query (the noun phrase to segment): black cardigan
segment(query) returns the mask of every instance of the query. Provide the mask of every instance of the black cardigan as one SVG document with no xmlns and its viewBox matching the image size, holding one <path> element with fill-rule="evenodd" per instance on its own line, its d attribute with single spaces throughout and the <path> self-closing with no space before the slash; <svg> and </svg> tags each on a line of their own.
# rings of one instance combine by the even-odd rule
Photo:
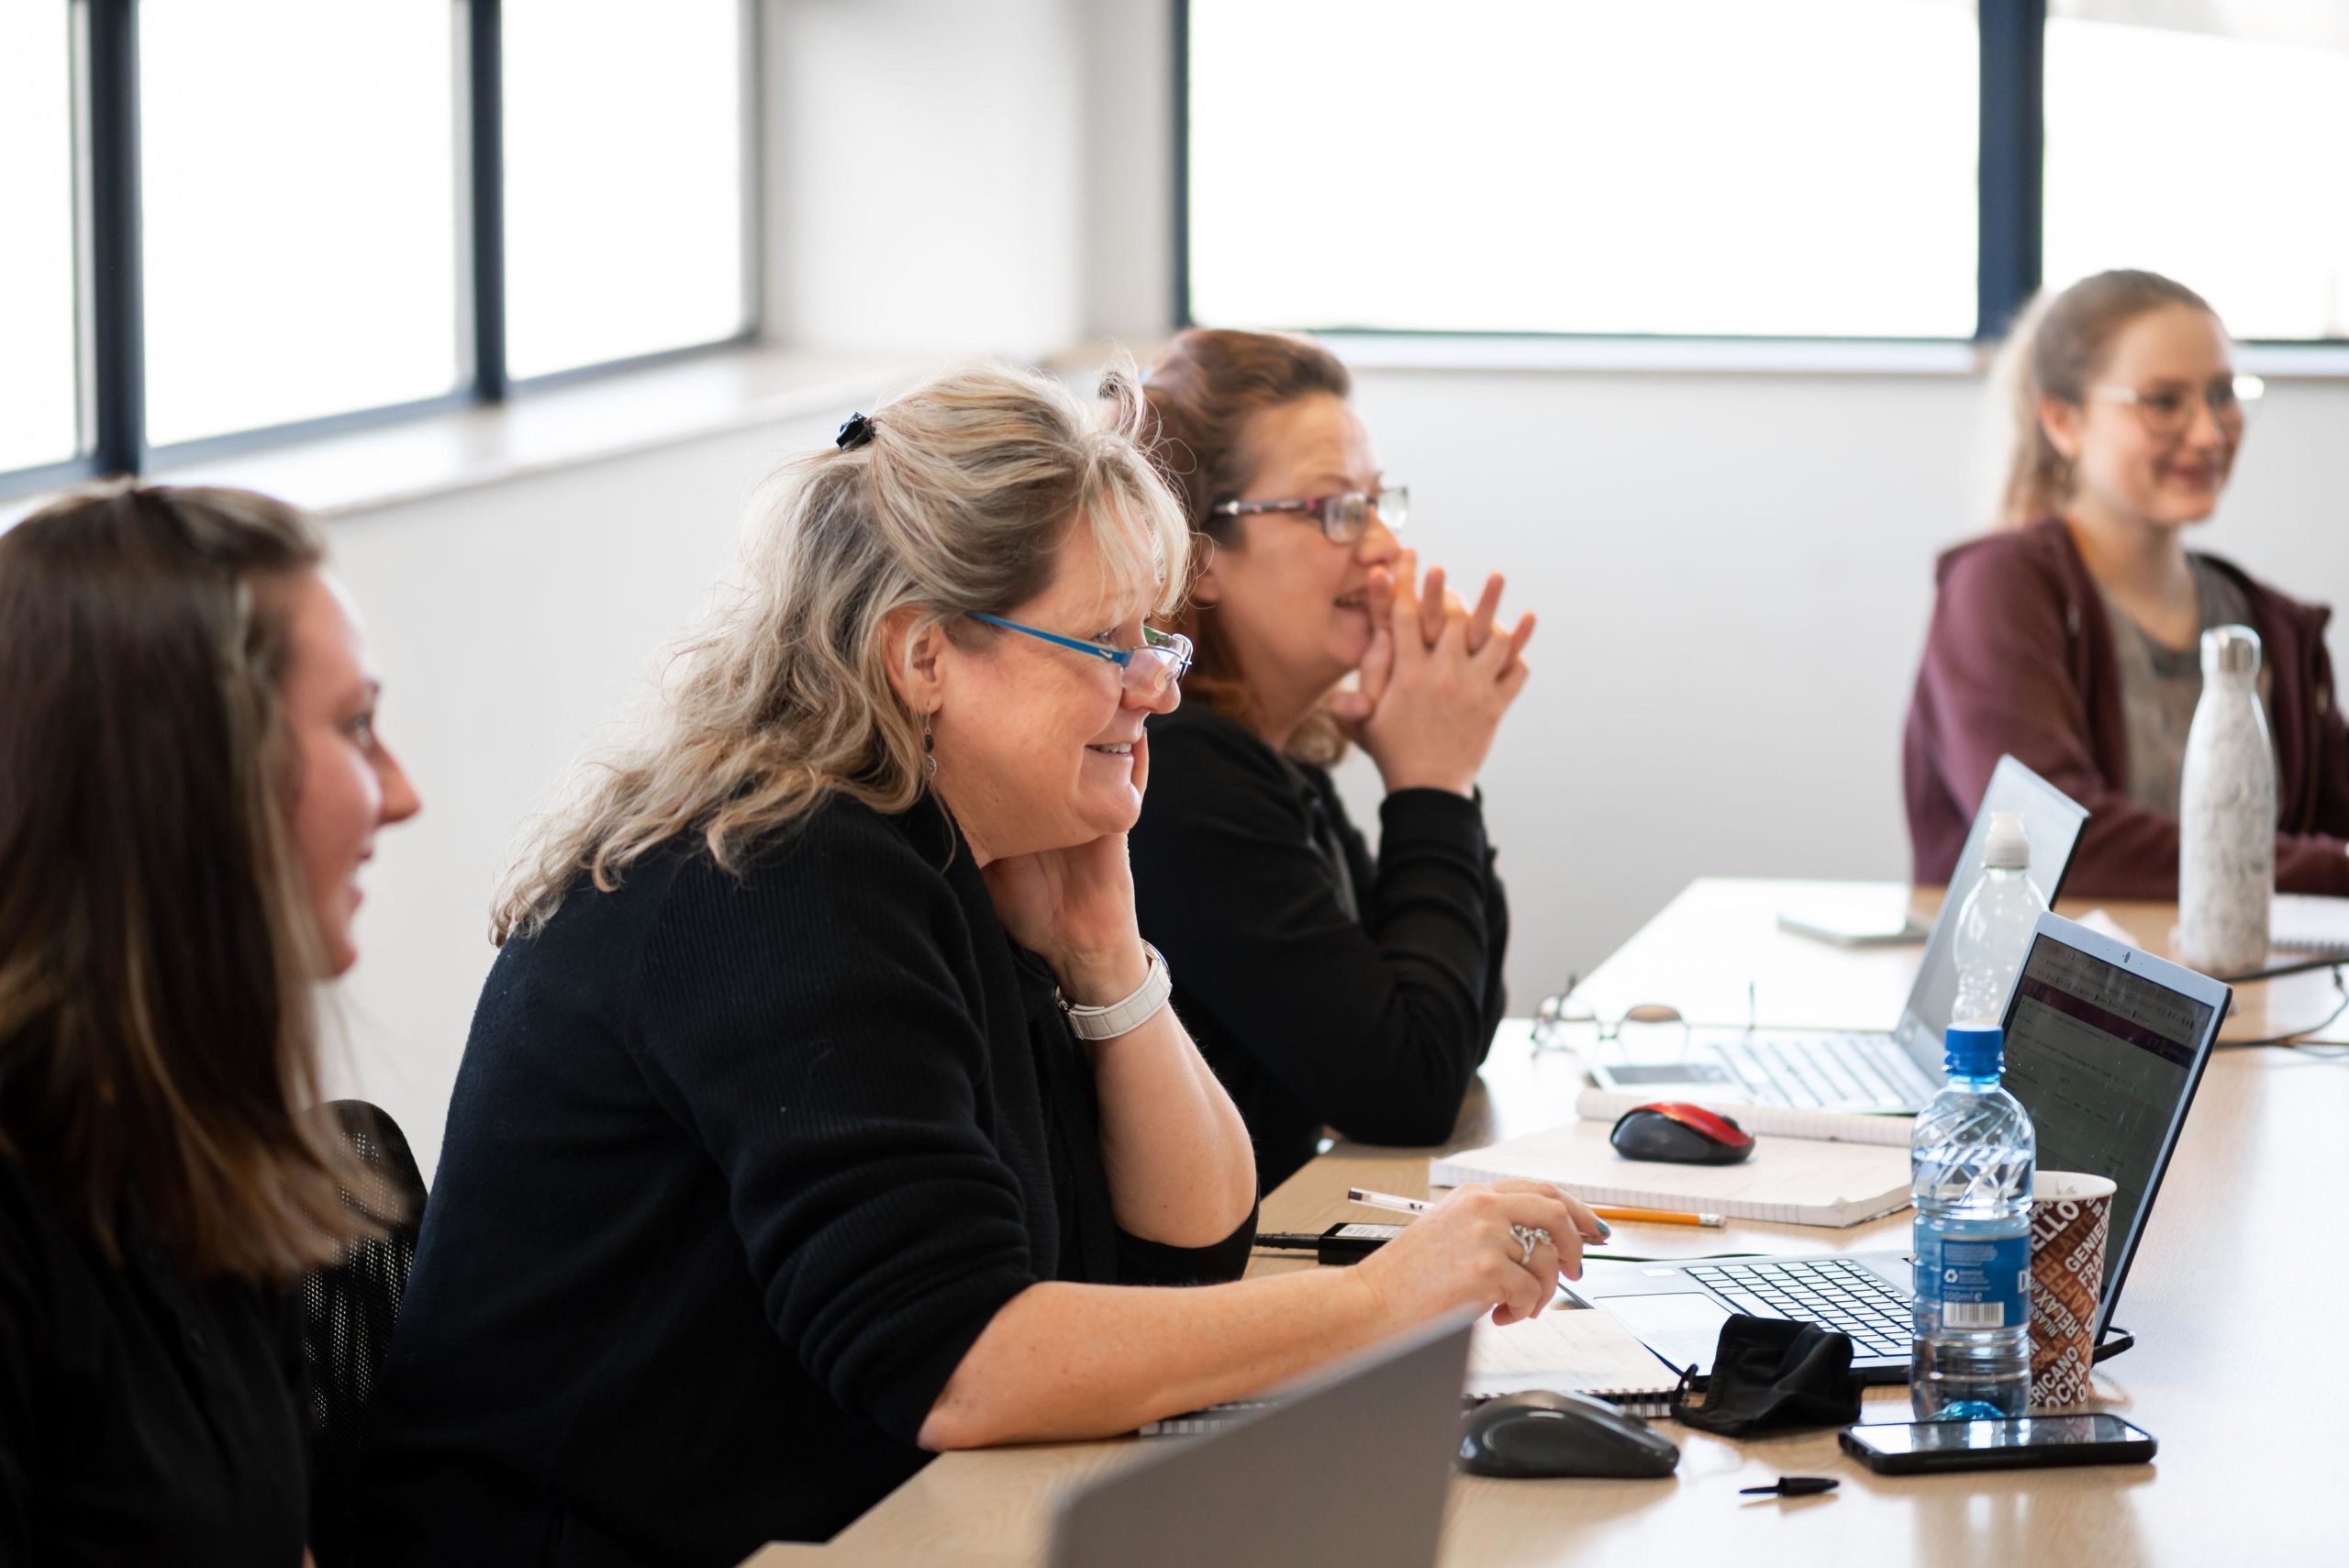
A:
<svg viewBox="0 0 2349 1568">
<path fill-rule="evenodd" d="M 301 1359 L 298 1314 L 284 1293 L 231 1279 L 195 1282 L 167 1258 L 135 1202 L 125 1205 L 121 1262 L 106 1260 L 87 1228 L 55 1204 L 47 1186 L 12 1158 L 0 1153 L 0 1564 L 64 1568 L 128 1563 L 296 1568 L 303 1559 L 306 1507 L 303 1433 L 295 1405 Z"/>
<path fill-rule="evenodd" d="M 1267 1191 L 1312 1158 L 1323 1126 L 1372 1144 L 1424 1145 L 1444 1141 L 1506 1008 L 1501 974 L 1508 917 L 1476 801 L 1435 789 L 1391 792 L 1381 806 L 1381 850 L 1375 864 L 1325 770 L 1287 760 L 1238 722 L 1196 701 L 1150 721 L 1151 784 L 1130 844 L 1141 929 L 1168 957 L 1177 1011 L 1244 1116 L 1254 1143 L 1261 1185 Z"/>
<path fill-rule="evenodd" d="M 824 1540 L 927 1462 L 913 1440 L 949 1376 L 997 1309 L 1037 1280 L 1170 1284 L 1235 1277 L 1244 1265 L 1254 1222 L 1211 1249 L 1176 1250 L 1126 1236 L 1113 1220 L 1090 1066 L 1053 1006 L 1050 972 L 1008 940 L 968 850 L 932 805 L 891 818 L 839 796 L 728 875 L 696 841 L 666 846 L 630 869 L 618 892 L 574 891 L 538 937 L 508 942 L 486 981 L 462 1068 L 370 1453 L 369 1563 L 734 1563 L 769 1540 Z"/>
</svg>

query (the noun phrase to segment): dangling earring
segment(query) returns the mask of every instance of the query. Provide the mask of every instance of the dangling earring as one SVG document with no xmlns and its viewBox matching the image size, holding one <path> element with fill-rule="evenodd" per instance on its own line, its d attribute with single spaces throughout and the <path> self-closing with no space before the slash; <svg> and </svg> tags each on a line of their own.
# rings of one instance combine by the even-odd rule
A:
<svg viewBox="0 0 2349 1568">
<path fill-rule="evenodd" d="M 930 716 L 926 713 L 922 716 L 923 776 L 925 784 L 934 780 L 937 767 Z"/>
</svg>

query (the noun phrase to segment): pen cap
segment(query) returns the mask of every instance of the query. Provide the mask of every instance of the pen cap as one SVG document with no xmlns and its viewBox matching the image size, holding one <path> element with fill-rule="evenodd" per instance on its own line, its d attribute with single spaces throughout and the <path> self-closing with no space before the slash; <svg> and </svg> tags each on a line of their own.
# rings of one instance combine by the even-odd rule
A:
<svg viewBox="0 0 2349 1568">
<path fill-rule="evenodd" d="M 1952 1077 L 1983 1078 L 1999 1075 L 2003 1065 L 2003 1039 L 2000 1028 L 1977 1025 L 1954 1025 L 1945 1034 L 1945 1065 Z"/>
</svg>

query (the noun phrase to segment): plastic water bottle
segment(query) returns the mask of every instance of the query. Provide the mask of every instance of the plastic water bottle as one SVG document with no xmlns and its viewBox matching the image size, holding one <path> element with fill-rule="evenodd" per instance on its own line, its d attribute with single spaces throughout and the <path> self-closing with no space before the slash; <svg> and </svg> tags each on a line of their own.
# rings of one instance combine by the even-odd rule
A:
<svg viewBox="0 0 2349 1568">
<path fill-rule="evenodd" d="M 2226 626 L 2205 631 L 2201 643 L 2202 690 L 2187 737 L 2181 772 L 2178 954 L 2188 962 L 2213 974 L 2239 973 L 2261 968 L 2268 955 L 2277 813 L 2275 756 L 2256 690 L 2262 644 L 2248 627 Z"/>
<path fill-rule="evenodd" d="M 2038 917 L 2048 911 L 2048 901 L 2028 877 L 2030 847 L 2020 812 L 1995 812 L 1985 843 L 1983 873 L 1959 911 L 1953 946 L 1959 984 L 1952 1016 L 1952 1023 L 1998 1025 L 2009 992 L 2028 949 Z"/>
<path fill-rule="evenodd" d="M 1918 1419 L 1987 1418 L 2023 1415 L 2029 1400 L 2031 1372 L 2029 1314 L 2031 1207 L 2035 1162 L 2035 1130 L 2022 1105 L 2000 1086 L 2003 1035 L 1995 1028 L 1951 1027 L 1945 1038 L 1949 1082 L 1917 1116 L 1912 1135 L 1912 1197 L 1916 1207 L 1911 1398 Z"/>
</svg>

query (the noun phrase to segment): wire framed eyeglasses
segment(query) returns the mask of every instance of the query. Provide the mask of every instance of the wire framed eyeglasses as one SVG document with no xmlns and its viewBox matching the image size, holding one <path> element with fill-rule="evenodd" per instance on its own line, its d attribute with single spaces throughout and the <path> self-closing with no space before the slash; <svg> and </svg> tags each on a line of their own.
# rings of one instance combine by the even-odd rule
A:
<svg viewBox="0 0 2349 1568">
<path fill-rule="evenodd" d="M 1270 514 L 1300 514 L 1313 518 L 1332 544 L 1349 545 L 1358 541 L 1374 516 L 1390 531 L 1399 531 L 1407 523 L 1408 509 L 1408 487 L 1396 485 L 1373 492 L 1347 492 L 1306 498 L 1252 501 L 1226 500 L 1210 507 L 1211 516 L 1238 517 Z"/>
<path fill-rule="evenodd" d="M 1123 689 L 1147 701 L 1159 697 L 1170 687 L 1177 685 L 1193 662 L 1194 647 L 1187 637 L 1143 628 L 1144 643 L 1137 648 L 1122 649 L 1059 634 L 991 615 L 973 612 L 968 618 L 1021 634 L 1108 662 L 1118 667 Z"/>
<path fill-rule="evenodd" d="M 2181 436 L 2191 427 L 2199 406 L 2207 406 L 2215 424 L 2228 433 L 2240 430 L 2265 396 L 2265 382 L 2256 375 L 2230 374 L 2214 377 L 2202 388 L 2181 384 L 2166 384 L 2145 389 L 2112 384 L 2092 385 L 2084 394 L 2087 398 L 2132 407 L 2148 433 L 2161 439 Z"/>
</svg>

